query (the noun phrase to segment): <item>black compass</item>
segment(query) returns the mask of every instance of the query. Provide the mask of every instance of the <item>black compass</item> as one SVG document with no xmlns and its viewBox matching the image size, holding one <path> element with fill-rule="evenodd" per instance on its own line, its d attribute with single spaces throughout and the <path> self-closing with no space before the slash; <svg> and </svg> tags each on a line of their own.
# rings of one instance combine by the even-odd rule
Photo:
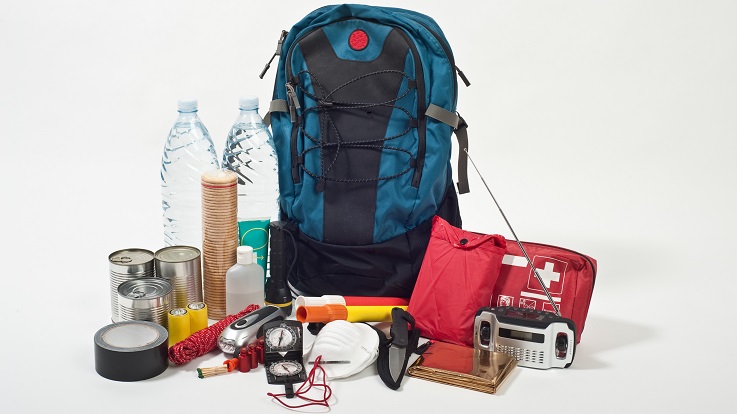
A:
<svg viewBox="0 0 737 414">
<path fill-rule="evenodd" d="M 268 384 L 284 384 L 286 391 L 286 398 L 294 398 L 293 383 L 305 382 L 306 374 L 303 362 L 303 338 L 302 323 L 292 320 L 270 322 L 263 325 L 264 347 L 264 362 Z"/>
</svg>

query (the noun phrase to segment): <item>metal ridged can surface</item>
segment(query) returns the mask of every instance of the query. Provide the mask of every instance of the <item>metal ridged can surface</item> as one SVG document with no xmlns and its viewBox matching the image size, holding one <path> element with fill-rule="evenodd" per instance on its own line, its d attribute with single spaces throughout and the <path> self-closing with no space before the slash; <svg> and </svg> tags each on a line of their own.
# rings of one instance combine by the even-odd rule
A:
<svg viewBox="0 0 737 414">
<path fill-rule="evenodd" d="M 120 322 L 118 311 L 118 287 L 124 282 L 144 277 L 155 277 L 154 254 L 151 250 L 139 248 L 130 248 L 116 251 L 110 254 L 108 258 L 109 262 L 110 276 L 111 314 L 111 318 L 113 322 Z"/>
<path fill-rule="evenodd" d="M 171 283 L 173 290 L 172 303 L 172 307 L 177 308 L 186 308 L 189 303 L 197 302 L 201 302 L 203 298 L 202 287 L 201 254 L 199 249 L 189 246 L 170 246 L 158 250 L 154 255 L 155 261 L 156 276 L 167 280 Z"/>
<path fill-rule="evenodd" d="M 172 308 L 172 285 L 166 280 L 155 277 L 147 277 L 124 282 L 118 288 L 118 294 L 119 316 L 121 321 L 148 321 L 156 323 L 164 327 L 168 327 L 167 315 Z"/>
</svg>

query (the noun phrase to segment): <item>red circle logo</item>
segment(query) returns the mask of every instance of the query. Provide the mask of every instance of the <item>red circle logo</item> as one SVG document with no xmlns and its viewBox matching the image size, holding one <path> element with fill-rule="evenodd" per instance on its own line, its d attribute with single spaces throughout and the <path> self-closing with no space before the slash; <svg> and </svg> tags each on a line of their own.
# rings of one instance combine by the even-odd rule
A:
<svg viewBox="0 0 737 414">
<path fill-rule="evenodd" d="M 369 42 L 368 36 L 366 32 L 360 29 L 356 29 L 350 34 L 349 39 L 349 46 L 354 50 L 359 51 L 364 50 L 367 46 Z"/>
</svg>

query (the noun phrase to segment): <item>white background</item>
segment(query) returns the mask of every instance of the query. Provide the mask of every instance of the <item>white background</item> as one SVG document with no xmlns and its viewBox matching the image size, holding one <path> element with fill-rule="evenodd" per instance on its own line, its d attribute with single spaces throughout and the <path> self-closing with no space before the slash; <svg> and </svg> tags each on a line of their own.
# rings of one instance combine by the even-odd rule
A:
<svg viewBox="0 0 737 414">
<path fill-rule="evenodd" d="M 599 271 L 586 326 L 573 366 L 567 370 L 518 369 L 496 396 L 406 378 L 399 392 L 386 389 L 372 368 L 351 379 L 333 382 L 336 412 L 591 412 L 726 412 L 733 402 L 735 360 L 734 283 L 737 236 L 737 166 L 737 3 L 726 1 L 539 1 L 474 1 L 377 2 L 416 10 L 435 18 L 452 44 L 457 63 L 474 84 L 460 89 L 459 110 L 468 121 L 471 153 L 521 238 L 580 250 L 598 260 Z M 223 354 L 214 353 L 142 383 L 119 383 L 99 377 L 94 370 L 93 335 L 110 321 L 108 254 L 123 247 L 163 248 L 159 180 L 161 150 L 181 95 L 199 97 L 201 116 L 221 153 L 241 93 L 257 94 L 264 103 L 270 100 L 275 70 L 259 81 L 257 75 L 273 52 L 278 34 L 324 2 L 284 1 L 130 1 L 4 1 L 0 7 L 0 120 L 2 196 L 2 333 L 0 337 L 0 397 L 7 412 L 280 412 L 265 394 L 279 389 L 266 384 L 263 371 L 198 380 L 195 367 L 220 364 Z M 465 229 L 511 236 L 474 171 L 470 172 L 472 193 L 460 197 Z"/>
</svg>

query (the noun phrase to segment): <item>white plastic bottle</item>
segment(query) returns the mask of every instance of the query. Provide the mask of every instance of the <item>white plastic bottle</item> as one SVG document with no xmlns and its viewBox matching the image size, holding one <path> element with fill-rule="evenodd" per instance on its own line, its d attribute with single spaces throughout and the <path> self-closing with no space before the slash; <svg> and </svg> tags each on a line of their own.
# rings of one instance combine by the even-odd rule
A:
<svg viewBox="0 0 737 414">
<path fill-rule="evenodd" d="M 251 304 L 256 304 L 263 308 L 264 304 L 264 269 L 253 261 L 254 256 L 252 247 L 248 246 L 239 246 L 237 249 L 237 263 L 228 269 L 226 273 L 226 313 L 229 315 L 237 313 L 241 311 Z"/>
<path fill-rule="evenodd" d="M 189 98 L 178 100 L 177 105 L 179 114 L 169 133 L 164 147 L 161 164 L 161 182 L 164 234 L 164 242 L 165 246 L 182 245 L 202 247 L 201 186 L 201 173 L 220 168 L 213 143 L 207 130 L 197 114 L 198 108 L 198 100 Z"/>
<path fill-rule="evenodd" d="M 238 174 L 238 220 L 268 219 L 272 221 L 278 220 L 278 198 L 279 194 L 277 160 L 271 133 L 258 112 L 259 101 L 257 97 L 251 96 L 244 96 L 239 99 L 239 107 L 240 111 L 229 132 L 223 153 L 222 166 L 233 171 Z"/>
</svg>

